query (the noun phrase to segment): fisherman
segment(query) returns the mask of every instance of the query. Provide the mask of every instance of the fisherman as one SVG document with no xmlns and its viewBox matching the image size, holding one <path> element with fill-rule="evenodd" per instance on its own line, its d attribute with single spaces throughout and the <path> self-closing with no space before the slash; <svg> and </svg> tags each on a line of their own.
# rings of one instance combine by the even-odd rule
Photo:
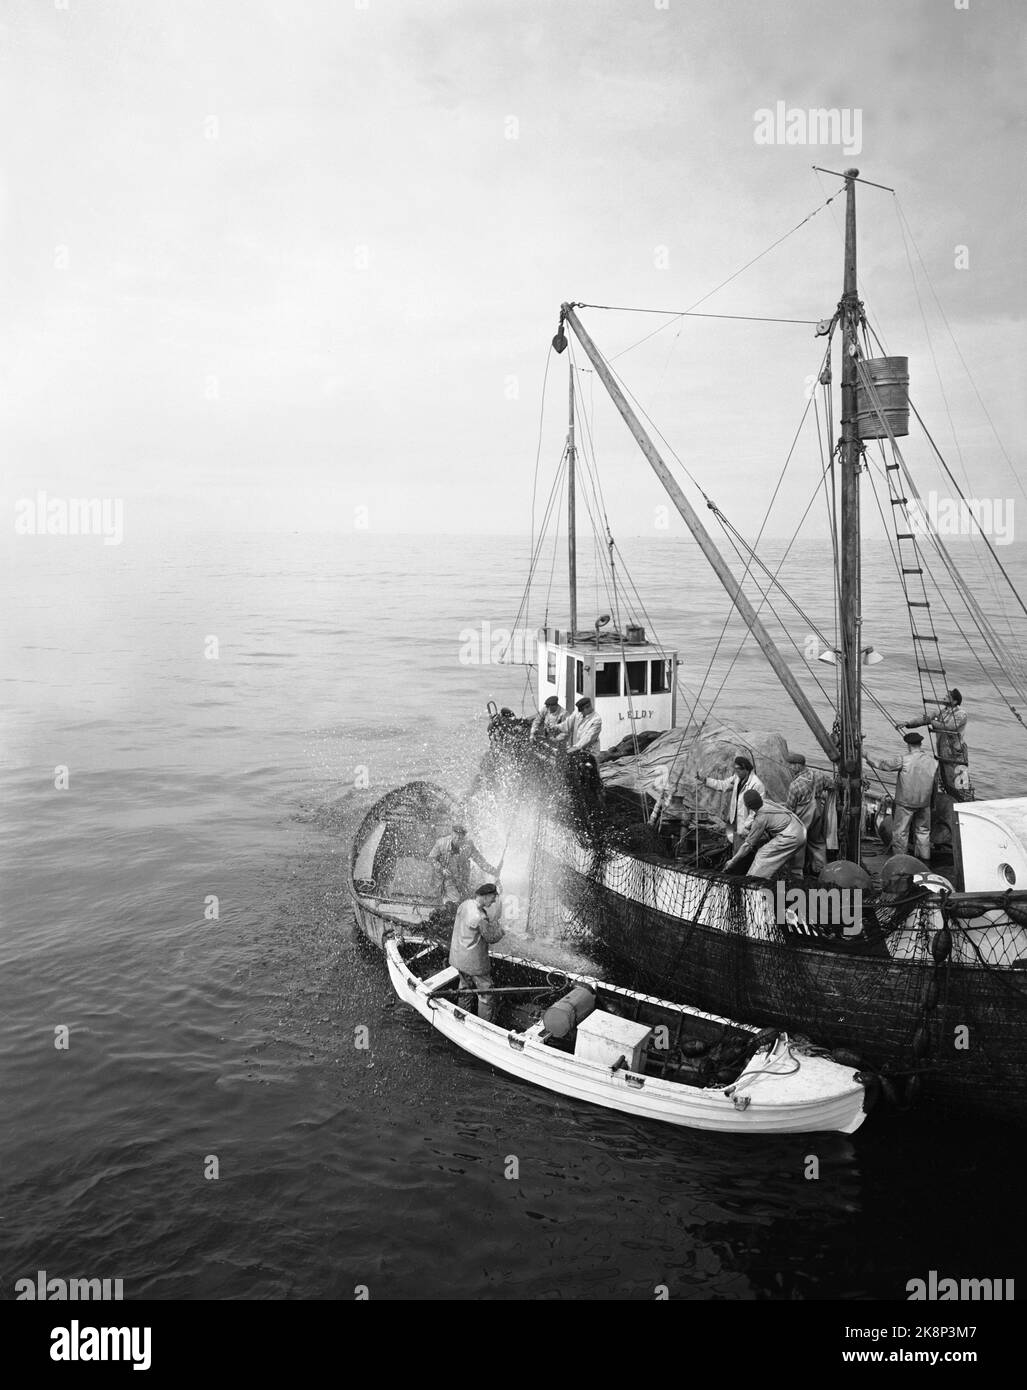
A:
<svg viewBox="0 0 1027 1390">
<path fill-rule="evenodd" d="M 566 729 L 561 727 L 566 717 L 566 712 L 560 704 L 557 696 L 551 695 L 545 701 L 542 709 L 536 716 L 531 726 L 530 741 L 534 743 L 540 741 L 544 744 L 555 745 L 563 741 L 567 737 Z"/>
<path fill-rule="evenodd" d="M 454 822 L 451 834 L 440 837 L 429 852 L 428 859 L 438 873 L 441 902 L 459 903 L 467 896 L 470 884 L 470 864 L 473 859 L 486 874 L 498 875 L 499 869 L 487 861 L 467 834 L 466 827 Z"/>
<path fill-rule="evenodd" d="M 783 868 L 801 874 L 805 857 L 806 829 L 797 815 L 779 803 L 764 798 L 757 792 L 751 789 L 744 792 L 743 799 L 747 808 L 753 814 L 747 837 L 724 866 L 723 873 L 731 873 L 737 863 L 754 850 L 759 850 L 748 872 L 750 876 L 774 879 Z"/>
<path fill-rule="evenodd" d="M 602 795 L 602 786 L 596 755 L 599 750 L 602 719 L 594 709 L 590 696 L 583 696 L 577 700 L 575 708 L 576 712 L 565 719 L 561 726 L 565 738 L 570 770 L 576 775 L 583 786 L 591 784 L 591 788 L 598 796 Z"/>
<path fill-rule="evenodd" d="M 562 727 L 567 741 L 569 753 L 578 753 L 594 758 L 598 751 L 602 724 L 601 717 L 595 712 L 591 698 L 585 695 L 577 700 L 575 708 L 577 712 L 564 718 Z"/>
<path fill-rule="evenodd" d="M 824 799 L 834 787 L 833 775 L 816 769 L 807 768 L 804 754 L 796 753 L 789 756 L 788 761 L 795 769 L 784 806 L 798 817 L 806 830 L 806 859 L 810 875 L 817 876 L 827 865 L 827 851 Z"/>
<path fill-rule="evenodd" d="M 964 736 L 968 716 L 962 708 L 962 695 L 958 688 L 951 688 L 940 708 L 933 713 L 926 708 L 924 719 L 909 723 L 908 728 L 926 727 L 937 736 L 937 751 L 945 791 L 956 801 L 971 800 L 972 794 L 968 765 L 968 751 Z"/>
<path fill-rule="evenodd" d="M 731 792 L 727 819 L 728 825 L 728 838 L 733 855 L 737 855 L 738 848 L 747 835 L 753 819 L 753 813 L 745 806 L 744 793 L 749 789 L 761 795 L 765 793 L 765 786 L 755 773 L 752 761 L 745 754 L 739 754 L 734 759 L 732 776 L 723 779 L 711 778 L 697 772 L 696 781 L 712 789 Z"/>
<path fill-rule="evenodd" d="M 493 987 L 490 969 L 489 945 L 497 943 L 505 933 L 498 919 L 498 886 L 492 883 L 484 883 L 478 887 L 474 895 L 465 899 L 457 909 L 451 940 L 449 963 L 459 971 L 459 985 L 461 990 L 491 991 Z M 470 1013 L 475 997 L 478 1002 L 478 1016 L 484 1021 L 492 1021 L 496 1011 L 496 1002 L 493 993 L 461 993 L 458 997 L 459 1007 Z"/>
<path fill-rule="evenodd" d="M 875 762 L 867 757 L 868 765 L 877 771 L 897 771 L 892 837 L 892 849 L 899 854 L 907 854 L 911 828 L 915 839 L 915 855 L 926 863 L 930 862 L 931 801 L 938 770 L 937 760 L 922 746 L 923 738 L 918 732 L 906 732 L 903 737 L 907 745 L 907 753 L 900 758 Z"/>
</svg>

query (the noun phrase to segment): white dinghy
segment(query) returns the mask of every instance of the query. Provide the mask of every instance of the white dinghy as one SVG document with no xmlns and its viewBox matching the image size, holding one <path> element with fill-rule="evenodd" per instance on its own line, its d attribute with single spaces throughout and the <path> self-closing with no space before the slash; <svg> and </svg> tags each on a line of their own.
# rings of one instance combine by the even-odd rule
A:
<svg viewBox="0 0 1027 1390">
<path fill-rule="evenodd" d="M 864 1121 L 873 1092 L 863 1075 L 803 1041 L 773 1030 L 763 1030 L 569 972 L 556 971 L 516 956 L 492 955 L 493 996 L 498 1004 L 495 1022 L 487 1022 L 460 1004 L 458 972 L 447 964 L 448 947 L 442 943 L 387 934 L 383 943 L 390 977 L 399 999 L 418 1011 L 436 1029 L 466 1051 L 504 1071 L 549 1090 L 648 1119 L 711 1131 L 764 1133 L 855 1132 Z"/>
</svg>

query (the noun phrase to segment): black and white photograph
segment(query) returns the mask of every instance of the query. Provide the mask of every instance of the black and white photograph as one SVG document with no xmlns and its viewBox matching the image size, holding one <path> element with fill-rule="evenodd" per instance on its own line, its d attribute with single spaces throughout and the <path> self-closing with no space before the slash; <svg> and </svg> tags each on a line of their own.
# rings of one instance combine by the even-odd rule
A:
<svg viewBox="0 0 1027 1390">
<path fill-rule="evenodd" d="M 635 1334 L 708 1335 L 738 1372 L 896 1364 L 1000 1366 L 1022 1294 L 1027 1051 L 1027 358 L 1024 167 L 1027 12 L 1014 0 L 4 0 L 0 13 L 3 472 L 0 886 L 0 1297 L 28 1374 L 212 1373 L 194 1338 L 234 1317 L 251 1370 L 281 1350 L 302 1304 L 332 1302 L 341 1339 L 395 1303 L 693 1304 L 632 1321 Z"/>
</svg>

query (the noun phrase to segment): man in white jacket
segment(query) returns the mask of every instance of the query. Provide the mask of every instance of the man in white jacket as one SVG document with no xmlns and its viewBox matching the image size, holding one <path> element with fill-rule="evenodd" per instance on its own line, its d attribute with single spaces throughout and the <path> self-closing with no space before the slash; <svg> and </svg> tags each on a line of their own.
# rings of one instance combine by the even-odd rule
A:
<svg viewBox="0 0 1027 1390">
<path fill-rule="evenodd" d="M 754 817 L 752 810 L 745 805 L 744 792 L 751 790 L 763 797 L 767 789 L 755 773 L 752 761 L 743 753 L 734 758 L 733 775 L 720 779 L 697 774 L 697 781 L 712 789 L 731 792 L 727 814 L 728 836 L 733 856 L 737 854 L 742 842 L 746 839 Z"/>
<path fill-rule="evenodd" d="M 568 753 L 577 753 L 594 757 L 598 751 L 602 724 L 601 718 L 595 710 L 590 697 L 582 697 L 576 703 L 576 712 L 565 720 Z"/>
</svg>

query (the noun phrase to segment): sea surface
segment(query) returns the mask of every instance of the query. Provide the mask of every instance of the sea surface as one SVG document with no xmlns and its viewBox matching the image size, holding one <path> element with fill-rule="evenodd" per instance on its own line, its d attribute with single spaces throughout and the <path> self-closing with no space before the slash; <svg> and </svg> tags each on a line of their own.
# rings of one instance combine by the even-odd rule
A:
<svg viewBox="0 0 1027 1390">
<path fill-rule="evenodd" d="M 464 790 L 486 745 L 485 701 L 531 708 L 524 668 L 479 660 L 507 630 L 534 628 L 545 617 L 549 558 L 540 566 L 530 612 L 516 621 L 530 551 L 528 538 L 355 535 L 160 536 L 105 547 L 98 537 L 15 537 L 4 542 L 2 797 L 0 804 L 0 1297 L 12 1298 L 19 1278 L 122 1278 L 126 1299 L 350 1299 L 363 1286 L 373 1299 L 653 1299 L 664 1286 L 672 1299 L 902 1299 L 913 1277 L 1021 1277 L 1022 1145 L 1015 1129 L 921 1111 L 875 1113 L 858 1134 L 754 1138 L 676 1131 L 539 1092 L 456 1051 L 393 998 L 380 956 L 355 936 L 346 892 L 349 842 L 367 808 L 390 786 L 422 776 Z M 681 655 L 682 714 L 701 688 L 716 717 L 735 729 L 779 728 L 814 760 L 816 748 L 751 641 L 742 648 L 722 591 L 690 543 L 666 535 L 623 542 L 624 561 L 645 601 L 647 626 Z M 978 795 L 1027 790 L 1027 740 L 968 651 L 951 649 L 947 671 L 965 693 Z M 912 717 L 919 696 L 887 549 L 867 552 L 864 637 L 886 656 L 867 679 L 898 718 Z M 830 627 L 829 553 L 802 547 L 782 571 L 808 615 Z M 583 626 L 625 599 L 597 587 L 585 563 L 580 608 Z M 871 709 L 865 722 L 872 751 L 896 752 L 898 735 Z M 1013 642 L 1024 628 L 1000 617 L 999 590 L 982 577 L 977 589 Z M 548 618 L 561 627 L 567 610 L 558 568 Z M 1027 567 L 1020 545 L 1001 553 L 1023 590 Z M 789 626 L 801 645 L 810 632 L 795 615 Z"/>
</svg>

